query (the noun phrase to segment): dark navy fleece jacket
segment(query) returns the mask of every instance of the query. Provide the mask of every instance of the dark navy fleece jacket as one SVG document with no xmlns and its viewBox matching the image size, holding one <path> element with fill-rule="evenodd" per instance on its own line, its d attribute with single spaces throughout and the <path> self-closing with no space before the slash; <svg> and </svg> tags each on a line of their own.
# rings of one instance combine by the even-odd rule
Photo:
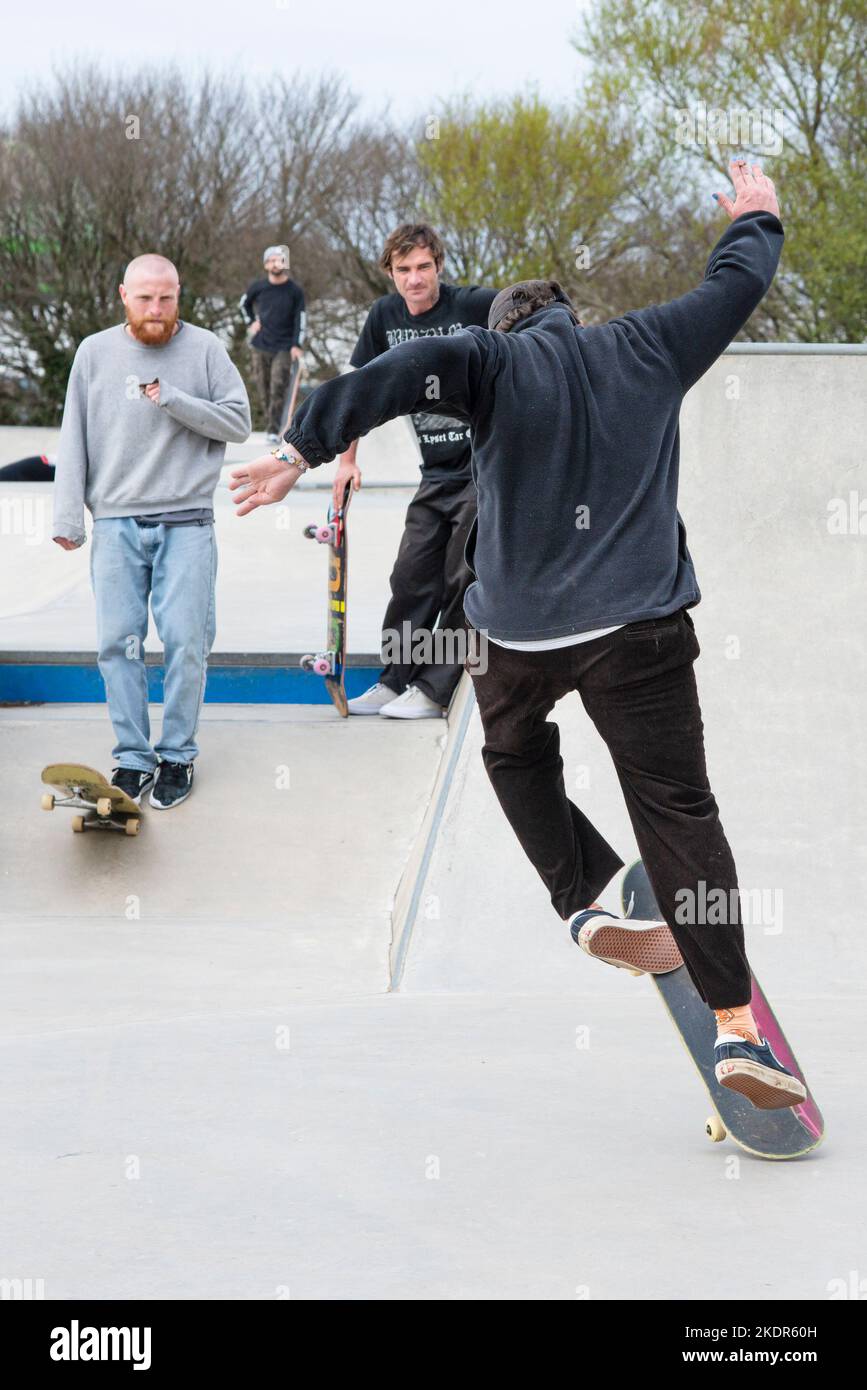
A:
<svg viewBox="0 0 867 1390">
<path fill-rule="evenodd" d="M 782 246 L 784 229 L 776 215 L 762 212 L 743 215 L 730 224 L 711 253 L 701 285 L 671 302 L 627 313 L 599 327 L 578 327 L 562 306 L 542 308 L 504 334 L 470 326 L 449 337 L 421 338 L 395 347 L 366 366 L 320 386 L 300 408 L 286 439 L 313 466 L 329 461 L 370 429 L 396 416 L 431 407 L 468 418 L 472 426 L 473 473 L 478 493 L 478 520 L 466 552 L 477 579 L 464 596 L 469 621 L 496 639 L 523 641 L 558 637 L 668 614 L 701 598 L 677 503 L 680 406 L 684 396 L 743 327 L 773 281 Z"/>
</svg>

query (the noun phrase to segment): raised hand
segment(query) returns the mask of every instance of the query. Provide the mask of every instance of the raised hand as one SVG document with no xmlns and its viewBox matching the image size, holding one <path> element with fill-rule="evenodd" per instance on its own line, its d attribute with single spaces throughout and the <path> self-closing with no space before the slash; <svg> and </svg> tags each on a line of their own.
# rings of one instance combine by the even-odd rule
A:
<svg viewBox="0 0 867 1390">
<path fill-rule="evenodd" d="M 732 220 L 748 212 L 768 211 L 780 218 L 780 212 L 774 185 L 771 179 L 764 174 L 758 164 L 750 166 L 744 158 L 731 160 L 730 167 L 732 180 L 736 195 L 734 203 L 723 193 L 714 194 L 718 203 Z"/>
</svg>

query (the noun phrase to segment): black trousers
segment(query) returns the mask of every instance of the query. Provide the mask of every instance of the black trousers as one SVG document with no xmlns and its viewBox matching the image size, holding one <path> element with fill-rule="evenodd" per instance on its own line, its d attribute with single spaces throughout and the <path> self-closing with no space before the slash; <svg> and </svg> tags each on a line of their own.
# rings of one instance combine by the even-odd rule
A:
<svg viewBox="0 0 867 1390">
<path fill-rule="evenodd" d="M 390 578 L 391 596 L 383 622 L 383 654 L 385 663 L 379 680 L 398 695 L 413 683 L 434 701 L 446 708 L 461 676 L 466 645 L 466 622 L 463 611 L 463 596 L 473 577 L 464 559 L 464 549 L 476 512 L 476 494 L 473 482 L 455 483 L 423 480 L 409 505 L 397 558 Z M 441 641 L 433 636 L 436 629 L 442 638 L 454 633 L 456 640 Z M 400 635 L 399 651 L 389 659 L 397 646 L 393 634 Z"/>
<path fill-rule="evenodd" d="M 640 852 L 662 913 L 671 929 L 698 990 L 711 1009 L 747 1004 L 751 996 L 750 969 L 746 958 L 735 865 L 707 777 L 702 722 L 693 666 L 700 650 L 690 615 L 685 609 L 664 619 L 629 624 L 604 637 L 548 652 L 517 652 L 486 643 L 487 669 L 482 675 L 468 662 L 484 728 L 483 762 L 497 797 L 522 846 L 548 888 L 554 907 L 564 920 L 593 902 L 623 862 L 583 813 L 566 796 L 557 724 L 545 720 L 557 700 L 576 690 L 613 759 Z"/>
</svg>

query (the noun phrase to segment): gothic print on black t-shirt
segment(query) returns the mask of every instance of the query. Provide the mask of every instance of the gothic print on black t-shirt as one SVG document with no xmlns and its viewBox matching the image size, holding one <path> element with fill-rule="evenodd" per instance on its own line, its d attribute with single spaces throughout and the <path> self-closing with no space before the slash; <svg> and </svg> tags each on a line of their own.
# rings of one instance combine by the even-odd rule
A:
<svg viewBox="0 0 867 1390">
<path fill-rule="evenodd" d="M 411 315 L 401 295 L 395 292 L 376 301 L 371 308 L 350 360 L 352 367 L 361 367 L 391 348 L 418 337 L 451 335 L 470 325 L 487 327 L 488 311 L 497 291 L 478 287 L 457 287 L 441 283 L 439 299 L 433 307 L 420 315 Z M 411 416 L 422 457 L 421 470 L 425 479 L 464 482 L 471 478 L 471 435 L 468 423 L 454 416 L 430 411 L 416 411 Z"/>
</svg>

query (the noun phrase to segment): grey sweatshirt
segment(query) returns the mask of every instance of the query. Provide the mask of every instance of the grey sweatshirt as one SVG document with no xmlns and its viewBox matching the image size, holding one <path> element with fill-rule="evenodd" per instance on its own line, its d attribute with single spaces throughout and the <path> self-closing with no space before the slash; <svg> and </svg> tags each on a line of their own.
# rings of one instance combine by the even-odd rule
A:
<svg viewBox="0 0 867 1390">
<path fill-rule="evenodd" d="M 164 347 L 145 347 L 120 325 L 87 337 L 80 344 L 70 372 L 56 466 L 53 535 L 79 542 L 85 539 L 84 506 L 96 519 L 210 508 L 228 442 L 244 443 L 251 429 L 249 404 L 241 377 L 218 338 L 209 331 L 184 323 Z M 139 388 L 159 379 L 161 400 L 157 407 Z"/>
</svg>

